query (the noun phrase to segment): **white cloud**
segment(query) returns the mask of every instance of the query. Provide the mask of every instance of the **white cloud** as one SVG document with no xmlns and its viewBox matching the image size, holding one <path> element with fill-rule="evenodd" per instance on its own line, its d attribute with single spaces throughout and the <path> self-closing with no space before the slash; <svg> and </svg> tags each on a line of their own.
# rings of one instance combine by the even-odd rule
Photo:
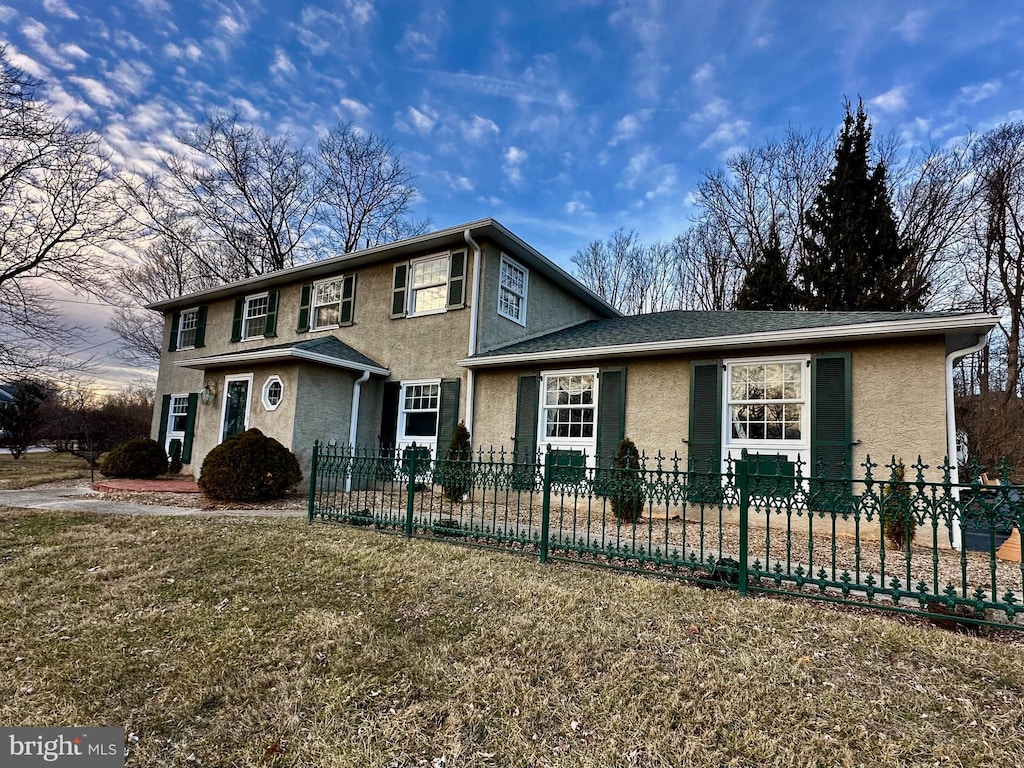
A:
<svg viewBox="0 0 1024 768">
<path fill-rule="evenodd" d="M 504 151 L 502 169 L 510 182 L 515 185 L 521 184 L 522 179 L 521 165 L 527 160 L 528 156 L 527 152 L 515 146 L 510 146 Z"/>
<path fill-rule="evenodd" d="M 0 5 L 0 22 L 7 23 L 17 15 L 17 11 L 15 9 L 5 5 Z"/>
<path fill-rule="evenodd" d="M 989 81 L 970 85 L 962 87 L 959 92 L 960 97 L 963 101 L 973 104 L 983 100 L 992 96 L 1000 90 L 1002 85 L 999 79 Z"/>
<path fill-rule="evenodd" d="M 479 141 L 484 138 L 491 135 L 498 135 L 500 131 L 499 127 L 493 120 L 474 114 L 469 121 L 463 121 L 461 125 L 461 130 L 464 137 L 470 141 Z"/>
<path fill-rule="evenodd" d="M 355 99 L 345 97 L 340 100 L 339 105 L 343 115 L 348 119 L 355 120 L 362 120 L 369 116 L 372 111 L 370 107 Z"/>
<path fill-rule="evenodd" d="M 587 205 L 577 200 L 571 200 L 564 205 L 564 212 L 568 215 L 586 214 L 588 211 Z"/>
<path fill-rule="evenodd" d="M 139 40 L 139 39 L 129 32 L 122 30 L 117 30 L 114 34 L 114 40 L 115 44 L 122 48 L 129 48 L 136 52 L 141 52 L 149 48 Z"/>
<path fill-rule="evenodd" d="M 61 69 L 73 69 L 74 65 L 69 59 L 62 55 L 50 45 L 46 39 L 49 31 L 45 25 L 33 19 L 29 19 L 21 26 L 20 30 L 32 48 L 50 64 Z"/>
<path fill-rule="evenodd" d="M 438 176 L 443 185 L 453 190 L 463 192 L 474 190 L 474 184 L 468 177 L 461 175 L 453 175 L 446 171 L 442 171 Z"/>
<path fill-rule="evenodd" d="M 236 98 L 232 100 L 232 105 L 238 112 L 242 119 L 248 122 L 253 123 L 261 121 L 265 115 L 250 101 L 244 98 Z"/>
<path fill-rule="evenodd" d="M 87 97 L 91 103 L 100 105 L 106 107 L 113 107 L 120 99 L 116 94 L 104 84 L 94 78 L 72 76 L 67 79 L 78 86 Z"/>
<path fill-rule="evenodd" d="M 707 148 L 737 145 L 747 136 L 750 126 L 748 121 L 740 119 L 723 121 L 715 129 L 701 144 L 701 148 Z"/>
<path fill-rule="evenodd" d="M 72 43 L 64 43 L 59 48 L 60 53 L 83 61 L 89 58 L 89 55 L 86 51 L 76 44 Z"/>
<path fill-rule="evenodd" d="M 725 100 L 716 96 L 707 101 L 699 110 L 691 115 L 690 119 L 700 123 L 709 123 L 721 121 L 729 115 L 729 103 Z"/>
<path fill-rule="evenodd" d="M 869 99 L 868 104 L 877 110 L 883 112 L 898 112 L 907 108 L 906 89 L 904 86 L 896 86 L 888 91 L 879 95 Z"/>
<path fill-rule="evenodd" d="M 185 45 L 181 46 L 174 43 L 167 43 L 164 47 L 164 53 L 171 58 L 176 59 L 188 59 L 192 61 L 197 61 L 202 55 L 202 49 L 193 41 L 185 41 Z"/>
<path fill-rule="evenodd" d="M 913 10 L 906 13 L 903 18 L 893 29 L 899 33 L 908 43 L 915 43 L 920 39 L 927 21 L 927 13 L 922 10 Z"/>
<path fill-rule="evenodd" d="M 615 146 L 620 143 L 630 140 L 636 137 L 644 124 L 651 114 L 649 110 L 643 110 L 639 112 L 623 116 L 616 124 L 614 133 L 608 146 Z"/>
<path fill-rule="evenodd" d="M 344 5 L 350 16 L 354 20 L 359 24 L 364 26 L 372 20 L 375 12 L 372 2 L 369 0 L 344 0 Z"/>
<path fill-rule="evenodd" d="M 34 77 L 47 80 L 49 75 L 49 71 L 46 67 L 27 55 L 18 51 L 13 45 L 8 44 L 6 53 L 10 63 Z"/>
<path fill-rule="evenodd" d="M 43 0 L 43 6 L 46 11 L 52 15 L 70 19 L 76 19 L 80 17 L 73 10 L 66 4 L 65 0 Z"/>
<path fill-rule="evenodd" d="M 627 189 L 633 189 L 644 175 L 653 162 L 654 154 L 650 147 L 644 147 L 641 152 L 631 157 L 624 172 L 624 178 L 623 182 Z"/>
<path fill-rule="evenodd" d="M 280 47 L 276 47 L 274 60 L 270 68 L 270 72 L 277 77 L 293 76 L 297 74 L 296 68 L 284 50 Z"/>
<path fill-rule="evenodd" d="M 427 105 L 421 105 L 420 108 L 409 107 L 405 113 L 396 113 L 395 120 L 395 126 L 398 130 L 409 133 L 418 133 L 424 136 L 432 130 L 437 120 L 438 114 Z"/>
<path fill-rule="evenodd" d="M 691 77 L 691 81 L 696 85 L 701 86 L 711 83 L 714 77 L 714 68 L 712 64 L 708 62 L 703 64 L 695 70 Z"/>
<path fill-rule="evenodd" d="M 136 0 L 136 4 L 142 7 L 144 10 L 153 15 L 157 15 L 170 12 L 170 6 L 167 0 Z"/>
<path fill-rule="evenodd" d="M 130 93 L 134 95 L 139 95 L 152 78 L 153 71 L 148 65 L 141 61 L 120 61 L 109 75 L 109 79 L 120 91 Z"/>
<path fill-rule="evenodd" d="M 237 37 L 243 34 L 248 30 L 249 26 L 247 19 L 243 16 L 239 18 L 229 14 L 225 14 L 217 20 L 215 27 L 230 37 Z"/>
</svg>

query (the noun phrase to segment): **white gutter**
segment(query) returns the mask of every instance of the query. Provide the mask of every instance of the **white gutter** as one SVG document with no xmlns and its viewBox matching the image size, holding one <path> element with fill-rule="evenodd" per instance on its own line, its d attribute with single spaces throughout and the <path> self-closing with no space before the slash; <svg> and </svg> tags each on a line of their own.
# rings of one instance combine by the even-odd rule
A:
<svg viewBox="0 0 1024 768">
<path fill-rule="evenodd" d="M 371 374 L 367 369 L 354 383 L 353 387 L 350 420 L 349 438 L 348 442 L 354 456 L 356 445 L 358 421 L 361 387 L 369 378 Z M 345 487 L 346 492 L 351 492 L 352 474 L 350 471 L 346 476 Z"/>
<path fill-rule="evenodd" d="M 471 231 L 468 227 L 464 232 L 465 241 L 474 249 L 473 273 L 474 274 L 471 299 L 470 332 L 469 336 L 468 357 L 476 355 L 478 345 L 479 299 L 480 295 L 482 254 L 480 246 L 472 237 Z M 475 372 L 471 368 L 467 372 L 467 385 L 465 419 L 466 428 L 472 436 L 474 417 L 475 387 Z"/>
<path fill-rule="evenodd" d="M 960 499 L 959 477 L 956 447 L 956 427 L 953 367 L 957 361 L 969 355 L 982 350 L 988 343 L 988 333 L 986 332 L 977 343 L 969 347 L 951 352 L 945 358 L 945 384 L 947 448 L 947 462 L 951 465 L 950 474 L 954 492 L 958 503 Z M 952 545 L 954 549 L 961 550 L 963 545 L 961 528 L 959 524 L 959 515 L 955 515 L 953 519 L 952 534 Z"/>
<path fill-rule="evenodd" d="M 974 313 L 959 317 L 931 318 L 790 329 L 785 330 L 702 338 L 679 338 L 653 342 L 646 342 L 497 355 L 459 360 L 458 364 L 469 368 L 566 359 L 633 355 L 645 353 L 681 352 L 712 348 L 729 348 L 814 341 L 844 341 L 854 338 L 917 336 L 927 333 L 947 333 L 951 331 L 987 326 L 989 330 L 999 322 L 997 317 L 984 313 Z"/>
</svg>

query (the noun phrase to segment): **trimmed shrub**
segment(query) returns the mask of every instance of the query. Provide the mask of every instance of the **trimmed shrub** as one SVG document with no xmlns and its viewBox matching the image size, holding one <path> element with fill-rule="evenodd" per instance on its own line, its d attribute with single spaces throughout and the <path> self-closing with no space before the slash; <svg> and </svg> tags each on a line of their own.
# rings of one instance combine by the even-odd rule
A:
<svg viewBox="0 0 1024 768">
<path fill-rule="evenodd" d="M 249 501 L 280 498 L 303 479 L 296 456 L 273 438 L 266 437 L 257 429 L 251 429 L 226 440 L 211 451 L 203 461 L 199 485 L 202 491 L 209 497 L 220 500 Z"/>
<path fill-rule="evenodd" d="M 453 500 L 461 500 L 463 496 L 471 490 L 473 469 L 469 463 L 472 459 L 471 436 L 463 421 L 459 421 L 448 447 L 447 453 L 441 463 L 441 475 L 440 480 L 445 496 Z"/>
<path fill-rule="evenodd" d="M 183 466 L 181 455 L 182 451 L 181 441 L 175 439 L 170 442 L 170 447 L 168 473 L 172 475 L 176 475 L 181 473 Z"/>
<path fill-rule="evenodd" d="M 643 480 L 640 468 L 640 459 L 638 450 L 632 440 L 627 437 L 620 441 L 613 465 L 610 493 L 613 512 L 619 522 L 633 523 L 638 520 L 644 505 L 644 495 Z"/>
<path fill-rule="evenodd" d="M 133 438 L 117 445 L 106 456 L 99 467 L 101 474 L 107 477 L 143 479 L 150 479 L 167 472 L 168 466 L 167 456 L 162 446 L 154 440 L 147 438 Z"/>
</svg>

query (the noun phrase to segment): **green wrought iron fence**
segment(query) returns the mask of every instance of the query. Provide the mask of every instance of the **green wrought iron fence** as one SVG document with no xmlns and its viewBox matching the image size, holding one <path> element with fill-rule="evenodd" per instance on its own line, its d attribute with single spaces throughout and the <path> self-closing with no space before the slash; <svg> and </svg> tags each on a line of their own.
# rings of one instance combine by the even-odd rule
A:
<svg viewBox="0 0 1024 768">
<path fill-rule="evenodd" d="M 726 459 L 723 472 L 692 472 L 678 456 L 641 457 L 639 468 L 617 467 L 552 451 L 526 463 L 503 451 L 479 451 L 470 459 L 434 459 L 422 448 L 363 449 L 315 445 L 308 504 L 309 520 L 332 521 L 536 555 L 541 560 L 575 561 L 726 586 L 743 593 L 778 593 L 916 614 L 949 617 L 961 622 L 1024 629 L 1024 562 L 1002 558 L 1004 541 L 1024 526 L 1022 487 L 1009 484 L 1010 468 L 1001 465 L 999 486 L 982 485 L 980 467 L 971 467 L 971 483 L 953 484 L 949 463 L 935 469 L 941 480 L 925 480 L 928 467 L 919 460 L 907 470 L 895 458 L 882 469 L 868 457 L 855 479 L 847 467 L 818 466 L 808 475 L 800 463 L 757 454 Z"/>
</svg>

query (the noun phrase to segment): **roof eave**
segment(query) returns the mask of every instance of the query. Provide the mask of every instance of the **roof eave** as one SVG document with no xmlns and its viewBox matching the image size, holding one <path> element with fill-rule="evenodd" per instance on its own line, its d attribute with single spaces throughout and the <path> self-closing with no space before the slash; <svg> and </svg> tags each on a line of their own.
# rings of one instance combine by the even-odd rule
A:
<svg viewBox="0 0 1024 768">
<path fill-rule="evenodd" d="M 999 321 L 997 317 L 982 312 L 953 318 L 930 318 L 807 328 L 691 339 L 672 339 L 663 341 L 601 346 L 465 358 L 458 361 L 458 365 L 469 368 L 492 367 L 525 363 L 605 357 L 622 357 L 643 354 L 655 355 L 686 352 L 696 352 L 785 345 L 794 343 L 900 338 L 968 331 L 986 336 Z"/>
<path fill-rule="evenodd" d="M 599 314 L 606 317 L 622 316 L 620 312 L 549 259 L 491 217 L 388 244 L 373 247 L 304 264 L 193 293 L 144 305 L 146 309 L 163 312 L 206 303 L 215 300 L 336 274 L 341 270 L 384 261 L 431 248 L 465 242 L 464 235 L 467 230 L 476 238 L 490 239 L 512 250 L 518 258 L 525 258 L 533 267 L 538 268 L 558 285 L 573 293 Z"/>
</svg>

